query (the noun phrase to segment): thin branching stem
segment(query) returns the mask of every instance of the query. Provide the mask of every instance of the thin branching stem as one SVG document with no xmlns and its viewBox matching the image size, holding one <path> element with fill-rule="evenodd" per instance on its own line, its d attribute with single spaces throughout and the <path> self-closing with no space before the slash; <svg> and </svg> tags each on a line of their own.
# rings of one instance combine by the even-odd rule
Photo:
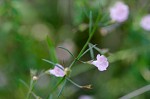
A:
<svg viewBox="0 0 150 99">
<path fill-rule="evenodd" d="M 69 68 L 73 68 L 72 67 L 76 62 L 76 61 L 80 59 L 82 54 L 85 50 L 93 36 L 96 30 L 98 22 L 99 22 L 100 18 L 100 12 L 96 20 L 96 22 L 93 29 L 89 35 L 89 37 L 82 49 L 75 60 L 73 61 L 69 67 Z"/>
<path fill-rule="evenodd" d="M 34 86 L 34 80 L 32 79 L 31 78 L 30 83 L 29 89 L 26 99 L 29 99 L 31 93 Z"/>
<path fill-rule="evenodd" d="M 30 86 L 27 85 L 27 83 L 20 79 L 19 81 L 26 87 L 29 89 L 30 89 Z M 36 95 L 32 90 L 31 93 L 35 98 L 36 99 L 43 99 L 41 97 Z"/>
</svg>

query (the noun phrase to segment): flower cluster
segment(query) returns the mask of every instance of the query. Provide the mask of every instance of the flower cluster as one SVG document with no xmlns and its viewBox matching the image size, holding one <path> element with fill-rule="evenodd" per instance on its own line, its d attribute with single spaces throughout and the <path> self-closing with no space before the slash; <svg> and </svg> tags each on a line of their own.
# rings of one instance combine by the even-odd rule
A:
<svg viewBox="0 0 150 99">
<path fill-rule="evenodd" d="M 111 8 L 110 6 L 109 13 L 110 11 L 110 16 L 111 20 L 119 23 L 123 22 L 127 20 L 129 15 L 129 9 L 128 5 L 127 5 L 124 3 L 120 1 L 116 2 Z M 141 18 L 140 25 L 144 30 L 149 31 L 150 31 L 150 14 L 147 14 L 149 15 L 145 15 L 142 19 Z"/>
</svg>

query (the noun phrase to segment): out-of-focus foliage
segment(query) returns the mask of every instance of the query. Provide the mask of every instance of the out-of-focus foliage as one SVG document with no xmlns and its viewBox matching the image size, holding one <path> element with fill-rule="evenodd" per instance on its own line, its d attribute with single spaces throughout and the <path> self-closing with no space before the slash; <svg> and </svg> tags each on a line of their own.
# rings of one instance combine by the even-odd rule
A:
<svg viewBox="0 0 150 99">
<path fill-rule="evenodd" d="M 93 19 L 94 22 L 99 12 L 102 20 L 99 24 L 99 26 L 92 39 L 91 43 L 96 44 L 100 48 L 108 48 L 112 54 L 109 58 L 110 62 L 111 62 L 107 71 L 101 72 L 94 68 L 90 65 L 83 65 L 78 62 L 73 68 L 71 76 L 74 81 L 82 85 L 91 83 L 93 85 L 93 89 L 89 90 L 85 90 L 77 88 L 68 82 L 60 98 L 61 99 L 78 99 L 79 96 L 84 95 L 89 95 L 97 99 L 115 99 L 120 97 L 130 92 L 150 83 L 150 35 L 148 31 L 143 30 L 140 26 L 140 21 L 143 16 L 150 13 L 149 0 L 123 0 L 129 6 L 130 12 L 128 20 L 120 24 L 115 23 L 108 26 L 107 23 L 110 22 L 109 13 L 109 9 L 117 0 L 0 0 L 0 99 L 22 99 L 26 97 L 28 90 L 29 89 L 20 82 L 20 78 L 29 84 L 30 78 L 30 69 L 34 70 L 38 73 L 42 72 L 42 70 L 46 70 L 53 67 L 42 60 L 43 58 L 51 60 L 56 61 L 53 54 L 50 52 L 55 48 L 56 53 L 60 64 L 66 67 L 68 66 L 72 59 L 72 58 L 67 52 L 63 50 L 58 48 L 57 46 L 62 46 L 70 50 L 76 56 L 82 48 L 88 37 L 89 12 L 92 11 Z M 34 92 L 45 99 L 49 94 L 51 88 L 57 81 L 55 77 L 47 75 L 41 78 L 36 85 Z M 148 99 L 150 96 L 150 92 L 147 92 L 135 98 L 138 99 Z M 81 59 L 82 60 L 86 61 L 90 60 L 90 52 Z M 47 34 L 50 39 L 51 44 L 55 46 L 53 48 L 47 44 Z M 95 55 L 99 52 L 95 51 Z"/>
</svg>

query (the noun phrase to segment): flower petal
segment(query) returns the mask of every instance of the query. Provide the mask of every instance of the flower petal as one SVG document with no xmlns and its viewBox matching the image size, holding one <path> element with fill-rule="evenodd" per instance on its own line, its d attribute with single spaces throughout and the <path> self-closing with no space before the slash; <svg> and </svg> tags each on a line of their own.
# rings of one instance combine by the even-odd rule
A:
<svg viewBox="0 0 150 99">
<path fill-rule="evenodd" d="M 98 59 L 96 60 L 99 60 L 101 56 L 100 55 L 99 53 L 96 58 Z"/>
<path fill-rule="evenodd" d="M 96 66 L 97 68 L 99 64 L 98 61 L 93 61 L 92 64 Z"/>
<path fill-rule="evenodd" d="M 51 70 L 49 70 L 50 74 L 54 75 L 54 76 L 56 76 L 56 77 L 62 77 L 65 76 L 65 73 L 64 70 L 62 70 L 64 68 L 61 65 L 57 64 L 57 66 L 54 67 L 54 69 Z M 59 67 L 61 67 L 60 69 Z M 56 67 L 59 66 L 59 67 Z"/>
<path fill-rule="evenodd" d="M 100 56 L 100 54 L 97 55 L 97 60 L 93 61 L 91 64 L 95 65 L 98 69 L 99 71 L 103 71 L 106 70 L 109 64 L 109 63 L 106 57 L 103 55 Z"/>
<path fill-rule="evenodd" d="M 107 58 L 103 55 L 101 55 L 97 60 L 100 62 L 107 61 Z"/>
</svg>

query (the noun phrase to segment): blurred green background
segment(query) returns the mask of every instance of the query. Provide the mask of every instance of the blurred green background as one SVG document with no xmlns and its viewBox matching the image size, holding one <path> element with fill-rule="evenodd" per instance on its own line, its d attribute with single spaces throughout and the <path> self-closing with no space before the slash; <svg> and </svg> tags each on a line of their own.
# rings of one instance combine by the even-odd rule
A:
<svg viewBox="0 0 150 99">
<path fill-rule="evenodd" d="M 105 22 L 106 23 L 110 21 L 109 14 L 109 7 L 117 0 L 0 0 L 0 99 L 23 99 L 26 97 L 28 90 L 20 81 L 20 79 L 24 80 L 28 85 L 30 80 L 30 69 L 35 70 L 39 72 L 52 68 L 48 63 L 42 61 L 43 58 L 48 59 L 53 61 L 53 58 L 47 43 L 46 39 L 47 35 L 55 45 L 57 57 L 59 61 L 59 63 L 67 67 L 73 59 L 72 59 L 68 53 L 63 50 L 58 48 L 57 46 L 62 46 L 68 49 L 76 56 L 84 45 L 88 37 L 89 12 L 92 11 L 94 22 L 99 12 L 103 19 L 104 18 L 101 22 L 94 35 L 90 43 L 96 44 L 100 48 L 108 48 L 111 54 L 109 58 L 111 62 L 107 71 L 101 72 L 94 68 L 90 65 L 85 65 L 78 62 L 72 70 L 72 79 L 76 82 L 82 85 L 91 84 L 93 85 L 93 89 L 89 90 L 80 89 L 76 87 L 68 82 L 64 90 L 60 99 L 77 99 L 82 95 L 88 95 L 93 97 L 93 99 L 116 99 L 132 91 L 137 89 L 150 83 L 150 35 L 148 31 L 144 31 L 139 25 L 141 17 L 146 14 L 150 13 L 150 0 L 125 0 L 124 2 L 129 6 L 130 10 L 130 14 L 128 20 L 122 24 L 118 24 L 114 23 L 109 26 L 105 26 Z M 49 93 L 52 85 L 51 78 L 58 79 L 47 74 L 38 81 L 34 90 L 35 93 L 45 99 Z M 150 99 L 150 91 L 145 93 L 133 99 Z M 87 61 L 91 60 L 89 52 L 81 60 Z M 95 51 L 95 56 L 99 52 Z"/>
</svg>

